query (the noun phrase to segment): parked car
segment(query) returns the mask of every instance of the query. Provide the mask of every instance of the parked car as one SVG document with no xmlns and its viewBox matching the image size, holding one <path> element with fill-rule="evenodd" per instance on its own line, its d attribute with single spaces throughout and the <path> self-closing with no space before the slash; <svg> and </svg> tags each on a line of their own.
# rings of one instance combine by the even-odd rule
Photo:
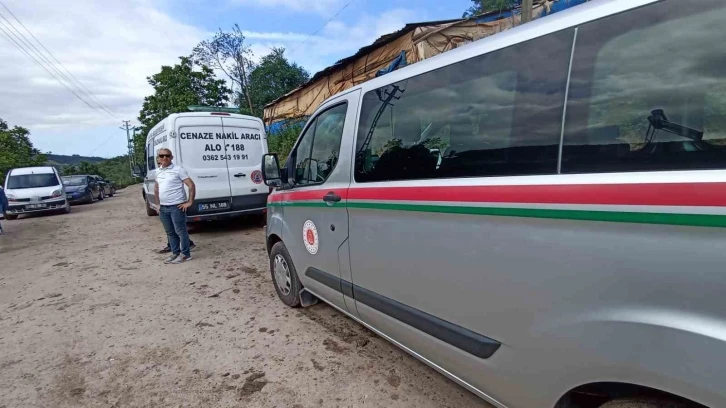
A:
<svg viewBox="0 0 726 408">
<path fill-rule="evenodd" d="M 112 196 L 115 194 L 117 187 L 116 189 L 115 181 L 110 179 L 105 179 L 106 182 L 110 185 L 111 189 L 111 194 L 108 196 Z"/>
<path fill-rule="evenodd" d="M 7 175 L 4 188 L 8 201 L 8 207 L 6 211 L 6 219 L 11 220 L 17 219 L 20 214 L 55 212 L 70 212 L 70 206 L 66 198 L 64 188 L 57 170 L 51 166 L 16 168 L 10 170 Z"/>
<path fill-rule="evenodd" d="M 66 193 L 66 197 L 71 204 L 86 203 L 91 203 L 97 199 L 101 199 L 104 193 L 100 184 L 93 176 L 85 175 L 74 175 L 70 176 L 63 176 L 62 178 Z"/>
<path fill-rule="evenodd" d="M 94 178 L 101 188 L 101 193 L 98 199 L 103 200 L 107 196 L 112 198 L 115 193 L 115 187 L 110 183 L 102 177 L 98 175 L 91 175 L 90 177 Z"/>
</svg>

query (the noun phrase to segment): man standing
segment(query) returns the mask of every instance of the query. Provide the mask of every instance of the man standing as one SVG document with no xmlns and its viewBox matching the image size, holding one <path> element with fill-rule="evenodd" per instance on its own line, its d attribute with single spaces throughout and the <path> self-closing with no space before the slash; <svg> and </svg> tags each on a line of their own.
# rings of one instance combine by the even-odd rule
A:
<svg viewBox="0 0 726 408">
<path fill-rule="evenodd" d="M 160 218 L 167 235 L 172 254 L 163 262 L 177 264 L 191 260 L 189 239 L 186 222 L 186 210 L 192 205 L 195 195 L 195 185 L 184 169 L 180 166 L 172 164 L 173 154 L 168 148 L 161 148 L 158 152 L 158 159 L 161 166 L 157 171 L 155 187 L 155 195 L 159 211 Z M 185 195 L 184 184 L 189 188 L 189 198 Z"/>
<path fill-rule="evenodd" d="M 160 254 L 171 253 L 171 246 L 168 240 L 167 241 L 167 245 L 162 249 L 156 252 Z M 189 241 L 190 245 L 190 251 L 194 250 L 196 246 L 190 237 Z M 156 160 L 157 168 L 161 168 L 161 163 L 158 156 Z"/>
</svg>

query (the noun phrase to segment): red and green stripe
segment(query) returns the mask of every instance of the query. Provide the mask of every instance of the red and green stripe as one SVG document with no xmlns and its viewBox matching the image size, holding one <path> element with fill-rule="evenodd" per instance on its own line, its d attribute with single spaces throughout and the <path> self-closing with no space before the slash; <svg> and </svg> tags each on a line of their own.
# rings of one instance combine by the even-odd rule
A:
<svg viewBox="0 0 726 408">
<path fill-rule="evenodd" d="M 560 185 L 397 187 L 335 189 L 349 208 L 496 216 L 639 223 L 717 227 L 726 227 L 726 183 L 654 183 L 650 184 L 612 184 Z M 277 192 L 270 196 L 269 205 L 316 207 L 326 207 L 321 197 L 331 190 L 330 189 Z M 632 206 L 633 211 L 628 211 L 628 206 Z"/>
</svg>

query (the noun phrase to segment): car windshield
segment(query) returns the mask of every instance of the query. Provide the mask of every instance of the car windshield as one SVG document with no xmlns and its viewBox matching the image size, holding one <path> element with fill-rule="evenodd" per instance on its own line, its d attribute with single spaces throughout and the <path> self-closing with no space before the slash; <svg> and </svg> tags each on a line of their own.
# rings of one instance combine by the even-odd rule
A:
<svg viewBox="0 0 726 408">
<path fill-rule="evenodd" d="M 43 174 L 35 174 L 13 175 L 8 178 L 7 185 L 7 189 L 20 189 L 44 187 L 51 187 L 59 184 L 55 174 L 51 173 L 47 173 Z"/>
<path fill-rule="evenodd" d="M 85 185 L 87 182 L 87 178 L 84 176 L 80 176 L 76 177 L 64 177 L 62 178 L 64 185 L 69 186 L 74 186 Z"/>
</svg>

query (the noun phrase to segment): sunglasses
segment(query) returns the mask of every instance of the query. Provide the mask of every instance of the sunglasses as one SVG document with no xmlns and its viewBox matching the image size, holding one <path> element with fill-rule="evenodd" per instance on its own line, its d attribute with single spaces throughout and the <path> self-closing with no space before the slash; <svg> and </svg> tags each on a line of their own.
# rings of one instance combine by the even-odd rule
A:
<svg viewBox="0 0 726 408">
<path fill-rule="evenodd" d="M 161 158 L 169 158 L 172 156 L 169 154 L 159 154 L 158 157 Z"/>
</svg>

